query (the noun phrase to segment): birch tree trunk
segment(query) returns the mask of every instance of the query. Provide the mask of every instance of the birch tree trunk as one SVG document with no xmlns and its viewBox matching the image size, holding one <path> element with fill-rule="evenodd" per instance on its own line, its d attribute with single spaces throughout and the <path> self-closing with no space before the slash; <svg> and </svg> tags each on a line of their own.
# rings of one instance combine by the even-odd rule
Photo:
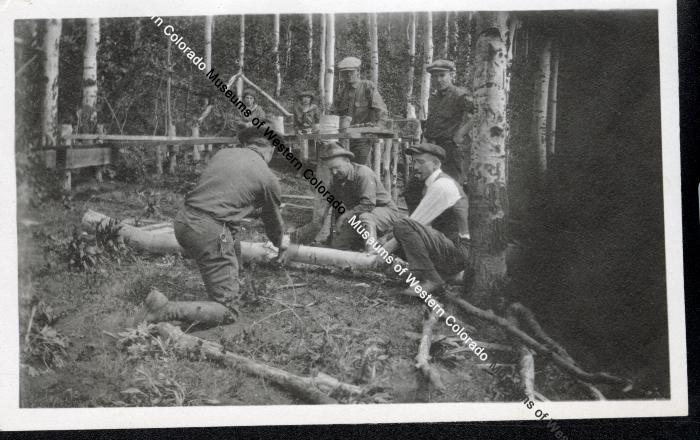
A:
<svg viewBox="0 0 700 440">
<path fill-rule="evenodd" d="M 478 14 L 478 39 L 475 47 L 473 67 L 473 82 L 474 98 L 477 109 L 472 129 L 471 157 L 468 175 L 468 190 L 470 207 L 472 247 L 471 259 L 475 270 L 473 292 L 477 295 L 484 295 L 500 289 L 503 285 L 506 274 L 506 216 L 507 208 L 506 165 L 506 141 L 508 134 L 508 126 L 506 120 L 506 73 L 508 52 L 506 47 L 508 12 L 484 12 Z"/>
<path fill-rule="evenodd" d="M 97 96 L 97 54 L 100 37 L 100 27 L 99 18 L 88 18 L 86 21 L 86 40 L 83 55 L 83 83 L 82 106 L 80 110 L 77 131 L 80 133 L 92 133 L 96 130 L 97 118 L 96 106 Z"/>
<path fill-rule="evenodd" d="M 326 50 L 326 35 L 327 35 L 325 15 L 321 14 L 320 27 L 319 50 L 319 72 L 318 79 L 319 99 L 318 99 L 320 107 L 324 110 L 326 109 L 325 104 L 325 82 L 326 60 L 325 54 Z"/>
<path fill-rule="evenodd" d="M 239 72 L 242 73 L 244 69 L 245 61 L 245 16 L 241 14 L 240 21 L 239 48 L 238 58 L 239 60 Z M 237 78 L 236 89 L 236 93 L 238 97 L 242 99 L 243 89 L 243 80 L 240 76 Z"/>
<path fill-rule="evenodd" d="M 214 16 L 205 16 L 205 25 L 204 29 L 205 39 L 205 63 L 208 69 L 212 69 L 212 40 L 213 22 Z"/>
<path fill-rule="evenodd" d="M 326 15 L 327 24 L 326 29 L 326 66 L 324 90 L 325 95 L 324 102 L 326 108 L 330 108 L 333 102 L 334 81 L 335 49 L 335 17 L 333 13 L 330 13 Z"/>
<path fill-rule="evenodd" d="M 280 61 L 279 51 L 280 35 L 280 15 L 275 13 L 274 17 L 273 40 L 273 47 L 274 63 L 276 79 L 275 93 L 275 97 L 279 98 L 281 91 L 281 84 Z"/>
<path fill-rule="evenodd" d="M 452 15 L 452 23 L 450 27 L 450 50 L 454 57 L 457 57 L 459 53 L 458 51 L 459 33 L 458 21 L 459 15 L 459 11 L 454 11 Z"/>
<path fill-rule="evenodd" d="M 309 81 L 313 76 L 313 14 L 307 14 L 307 28 L 308 38 L 307 49 L 308 77 Z"/>
<path fill-rule="evenodd" d="M 426 69 L 429 64 L 433 62 L 433 47 L 432 24 L 432 12 L 425 12 L 424 21 L 423 37 L 424 49 L 424 60 L 421 81 L 419 113 L 418 117 L 421 121 L 427 119 L 428 111 L 428 102 L 430 90 L 430 83 L 431 75 Z"/>
<path fill-rule="evenodd" d="M 286 33 L 285 56 L 285 75 L 289 76 L 289 72 L 291 60 L 292 35 L 291 24 L 291 18 L 287 18 L 286 23 L 286 30 L 285 35 Z"/>
<path fill-rule="evenodd" d="M 46 32 L 44 38 L 44 75 L 47 80 L 45 87 L 43 109 L 41 121 L 42 129 L 42 142 L 46 145 L 56 145 L 58 132 L 58 100 L 59 52 L 62 23 L 60 19 L 50 19 L 46 21 Z"/>
<path fill-rule="evenodd" d="M 379 62 L 378 45 L 377 22 L 377 13 L 368 13 L 369 23 L 370 45 L 371 62 L 370 65 L 371 81 L 376 85 L 378 85 Z"/>
<path fill-rule="evenodd" d="M 408 83 L 406 94 L 406 112 L 407 118 L 413 112 L 415 111 L 412 104 L 413 98 L 413 91 L 415 72 L 416 44 L 416 13 L 411 11 L 409 18 L 408 30 L 409 58 Z"/>
<path fill-rule="evenodd" d="M 450 30 L 450 12 L 446 10 L 445 14 L 444 29 L 444 42 L 442 54 L 444 59 L 448 59 L 449 57 Z"/>
<path fill-rule="evenodd" d="M 533 130 L 535 147 L 537 158 L 538 181 L 542 185 L 547 167 L 547 146 L 546 142 L 547 132 L 547 109 L 549 86 L 549 82 L 551 70 L 550 62 L 551 60 L 551 38 L 546 38 L 539 47 L 538 54 L 538 66 L 535 78 L 535 88 L 533 110 Z"/>
<path fill-rule="evenodd" d="M 547 150 L 550 157 L 555 154 L 556 138 L 557 97 L 559 61 L 559 50 L 558 45 L 554 45 L 552 52 L 551 63 L 551 73 L 549 85 L 548 107 L 547 112 L 548 119 L 547 126 Z"/>
</svg>

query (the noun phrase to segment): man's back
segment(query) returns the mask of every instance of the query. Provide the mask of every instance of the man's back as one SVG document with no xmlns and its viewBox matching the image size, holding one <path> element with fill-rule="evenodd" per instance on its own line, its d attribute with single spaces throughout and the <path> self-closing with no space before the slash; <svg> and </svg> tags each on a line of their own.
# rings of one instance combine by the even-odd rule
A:
<svg viewBox="0 0 700 440">
<path fill-rule="evenodd" d="M 194 190 L 187 195 L 185 205 L 207 213 L 216 220 L 227 223 L 236 224 L 255 209 L 264 205 L 266 201 L 278 204 L 281 192 L 277 179 L 271 171 L 259 153 L 249 148 L 229 148 L 221 150 L 213 156 L 200 178 Z"/>
</svg>

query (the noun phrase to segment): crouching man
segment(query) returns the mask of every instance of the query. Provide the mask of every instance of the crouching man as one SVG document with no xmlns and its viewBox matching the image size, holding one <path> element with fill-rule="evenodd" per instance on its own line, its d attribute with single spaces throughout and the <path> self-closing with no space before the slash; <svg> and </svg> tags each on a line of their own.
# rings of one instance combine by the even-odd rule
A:
<svg viewBox="0 0 700 440">
<path fill-rule="evenodd" d="M 148 322 L 155 322 L 168 320 L 195 321 L 216 325 L 236 321 L 240 313 L 238 308 L 239 286 L 240 247 L 236 237 L 241 220 L 256 209 L 261 208 L 261 215 L 268 238 L 279 248 L 278 261 L 284 261 L 289 239 L 283 235 L 284 228 L 280 210 L 281 191 L 277 178 L 268 167 L 274 150 L 257 128 L 251 127 L 240 130 L 239 139 L 244 148 L 223 149 L 216 153 L 203 172 L 197 185 L 186 197 L 184 205 L 175 218 L 174 227 L 176 239 L 188 256 L 194 258 L 199 268 L 210 301 L 188 302 L 171 302 L 159 291 L 152 291 L 146 299 L 145 317 Z"/>
<path fill-rule="evenodd" d="M 469 256 L 469 244 L 470 240 L 468 214 L 468 200 L 466 194 L 454 179 L 441 170 L 441 164 L 445 157 L 445 151 L 439 146 L 427 142 L 410 147 L 406 153 L 413 155 L 414 177 L 423 183 L 422 188 L 416 188 L 414 194 L 406 194 L 407 203 L 411 214 L 409 218 L 401 220 L 394 226 L 394 237 L 403 249 L 412 273 L 420 280 L 422 288 L 432 294 L 438 293 L 444 285 L 443 276 L 452 276 L 465 269 Z M 417 295 L 412 287 L 401 292 L 411 296 Z"/>
<path fill-rule="evenodd" d="M 387 190 L 383 186 L 380 179 L 369 167 L 351 161 L 354 157 L 353 153 L 345 149 L 339 144 L 334 142 L 327 145 L 325 149 L 320 156 L 331 173 L 332 179 L 329 191 L 335 199 L 343 201 L 343 206 L 347 207 L 346 211 L 335 220 L 335 233 L 331 244 L 333 248 L 349 250 L 363 249 L 373 254 L 380 244 L 374 247 L 365 243 L 370 242 L 375 243 L 380 234 L 391 231 L 397 221 L 403 217 Z M 363 227 L 374 240 L 365 240 L 349 225 L 348 220 L 354 215 L 360 219 Z M 320 230 L 322 225 L 310 225 L 309 228 L 302 228 L 294 238 L 294 241 L 306 241 Z M 330 204 L 320 219 L 326 219 Z"/>
</svg>

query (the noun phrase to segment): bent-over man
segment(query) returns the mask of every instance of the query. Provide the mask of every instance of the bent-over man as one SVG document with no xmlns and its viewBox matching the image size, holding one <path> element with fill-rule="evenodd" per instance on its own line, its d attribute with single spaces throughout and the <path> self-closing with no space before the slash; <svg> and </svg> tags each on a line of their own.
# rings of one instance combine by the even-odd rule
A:
<svg viewBox="0 0 700 440">
<path fill-rule="evenodd" d="M 261 208 L 261 215 L 267 236 L 280 250 L 278 260 L 283 260 L 289 242 L 288 237 L 283 236 L 284 226 L 280 210 L 281 191 L 278 180 L 268 167 L 274 151 L 272 146 L 256 127 L 240 130 L 239 138 L 243 148 L 225 148 L 216 153 L 203 172 L 194 190 L 187 195 L 183 207 L 177 214 L 174 224 L 175 236 L 187 255 L 194 258 L 200 271 L 209 298 L 218 304 L 220 310 L 227 310 L 226 321 L 231 322 L 238 318 L 240 247 L 236 237 L 241 220 L 256 209 Z M 179 302 L 157 301 L 153 299 L 146 301 L 150 321 L 173 320 L 197 321 L 199 317 L 197 308 L 202 302 Z"/>
<path fill-rule="evenodd" d="M 414 173 L 415 178 L 423 182 L 423 187 L 419 194 L 406 194 L 406 200 L 411 213 L 409 218 L 398 221 L 394 227 L 394 236 L 401 246 L 408 261 L 411 271 L 421 283 L 423 290 L 436 294 L 444 285 L 443 276 L 455 275 L 464 269 L 468 261 L 470 240 L 467 196 L 458 183 L 441 169 L 442 162 L 445 158 L 445 151 L 439 146 L 427 142 L 407 148 L 407 154 L 413 155 Z M 403 293 L 415 297 L 415 290 L 409 287 Z"/>
</svg>

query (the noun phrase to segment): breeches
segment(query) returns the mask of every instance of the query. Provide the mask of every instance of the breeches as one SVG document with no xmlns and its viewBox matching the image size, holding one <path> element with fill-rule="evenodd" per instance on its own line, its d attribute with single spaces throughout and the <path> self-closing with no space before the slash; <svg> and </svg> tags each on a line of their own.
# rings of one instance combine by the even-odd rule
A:
<svg viewBox="0 0 700 440">
<path fill-rule="evenodd" d="M 395 205 L 392 202 L 390 205 L 382 207 L 376 207 L 370 212 L 361 213 L 357 217 L 361 220 L 361 224 L 367 229 L 366 225 L 372 225 L 376 228 L 377 236 L 392 230 L 394 226 L 403 216 Z M 334 235 L 332 246 L 337 249 L 353 249 L 362 248 L 365 242 L 357 231 L 351 227 L 349 223 L 346 221 L 340 224 Z"/>
<path fill-rule="evenodd" d="M 238 314 L 237 304 L 239 296 L 239 261 L 236 254 L 234 237 L 228 227 L 208 216 L 185 207 L 179 211 L 174 222 L 175 235 L 178 242 L 185 250 L 188 255 L 194 258 L 198 266 L 208 294 L 211 299 L 225 305 Z"/>
</svg>

